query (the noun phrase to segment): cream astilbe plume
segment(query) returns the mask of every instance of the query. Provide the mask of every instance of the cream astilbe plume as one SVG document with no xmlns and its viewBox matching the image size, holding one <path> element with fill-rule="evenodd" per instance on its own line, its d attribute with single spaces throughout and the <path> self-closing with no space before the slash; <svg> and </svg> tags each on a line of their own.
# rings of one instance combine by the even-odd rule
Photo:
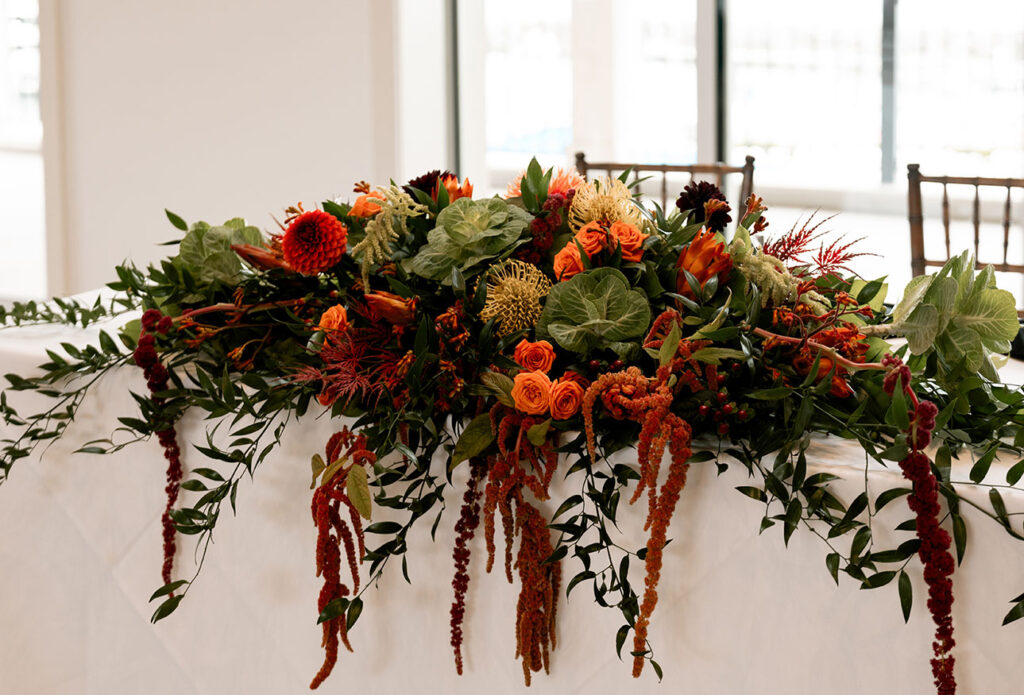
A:
<svg viewBox="0 0 1024 695">
<path fill-rule="evenodd" d="M 364 287 L 369 289 L 369 271 L 375 265 L 380 265 L 389 261 L 392 253 L 391 243 L 407 232 L 406 220 L 411 217 L 416 217 L 427 213 L 427 207 L 417 203 L 399 187 L 393 183 L 387 187 L 379 187 L 378 191 L 384 196 L 384 201 L 373 201 L 380 206 L 380 210 L 366 225 L 364 238 L 352 247 L 351 254 L 359 260 Z"/>
<path fill-rule="evenodd" d="M 496 318 L 497 334 L 502 336 L 535 326 L 542 313 L 541 298 L 547 295 L 551 287 L 550 281 L 536 266 L 519 260 L 510 259 L 492 267 L 486 275 L 487 298 L 479 317 L 485 321 Z"/>
<path fill-rule="evenodd" d="M 598 221 L 614 222 L 619 221 L 628 223 L 639 229 L 643 228 L 643 216 L 634 202 L 629 188 L 621 180 L 608 177 L 598 177 L 576 189 L 568 216 L 570 225 L 575 232 L 590 222 Z"/>
</svg>

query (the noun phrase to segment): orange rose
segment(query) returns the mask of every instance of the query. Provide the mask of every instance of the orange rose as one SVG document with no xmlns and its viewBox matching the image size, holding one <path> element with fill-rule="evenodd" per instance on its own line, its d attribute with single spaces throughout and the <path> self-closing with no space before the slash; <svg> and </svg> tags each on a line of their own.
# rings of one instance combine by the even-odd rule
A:
<svg viewBox="0 0 1024 695">
<path fill-rule="evenodd" d="M 552 345 L 547 341 L 543 340 L 535 342 L 530 342 L 523 338 L 517 345 L 514 352 L 514 360 L 527 371 L 540 371 L 545 373 L 549 372 L 555 358 L 555 352 Z"/>
<path fill-rule="evenodd" d="M 321 317 L 318 326 L 319 329 L 328 333 L 341 332 L 346 330 L 348 326 L 348 321 L 346 308 L 342 305 L 337 305 L 331 307 L 324 312 Z"/>
<path fill-rule="evenodd" d="M 550 397 L 550 408 L 552 419 L 563 420 L 571 418 L 579 412 L 584 395 L 584 388 L 574 379 L 563 378 L 557 380 L 551 388 Z"/>
<path fill-rule="evenodd" d="M 575 236 L 574 240 L 579 242 L 588 257 L 592 257 L 598 253 L 608 245 L 608 235 L 604 228 L 596 221 L 587 224 L 580 229 Z"/>
<path fill-rule="evenodd" d="M 609 230 L 614 240 L 615 238 L 621 246 L 623 260 L 629 262 L 640 262 L 643 252 L 643 243 L 649 235 L 642 233 L 633 225 L 623 222 L 614 222 Z"/>
<path fill-rule="evenodd" d="M 539 371 L 521 372 L 515 376 L 514 383 L 511 393 L 515 406 L 519 411 L 533 415 L 543 415 L 548 411 L 551 393 L 552 382 L 547 375 Z"/>
<path fill-rule="evenodd" d="M 376 190 L 358 197 L 349 212 L 349 216 L 362 218 L 373 216 L 381 210 L 380 206 L 370 200 L 385 200 L 384 196 Z"/>
<path fill-rule="evenodd" d="M 553 267 L 556 278 L 561 281 L 567 280 L 584 270 L 581 255 L 579 249 L 576 244 L 570 241 L 563 249 L 556 254 L 553 263 Z"/>
</svg>

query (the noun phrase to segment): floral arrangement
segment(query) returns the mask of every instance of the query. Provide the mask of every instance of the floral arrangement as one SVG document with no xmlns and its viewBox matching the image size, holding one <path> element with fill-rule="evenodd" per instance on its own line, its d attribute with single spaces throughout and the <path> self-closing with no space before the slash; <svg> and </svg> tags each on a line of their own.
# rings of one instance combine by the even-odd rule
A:
<svg viewBox="0 0 1024 695">
<path fill-rule="evenodd" d="M 143 369 L 151 393 L 134 395 L 140 410 L 108 438 L 87 443 L 79 451 L 103 454 L 156 435 L 167 461 L 163 578 L 153 621 L 172 614 L 198 577 L 174 579 L 176 535 L 190 534 L 207 544 L 226 502 L 233 510 L 241 477 L 254 475 L 294 418 L 326 409 L 345 423 L 311 458 L 315 569 L 324 582 L 315 604 L 326 656 L 310 687 L 326 680 L 363 609 L 366 590 L 393 561 L 407 569 L 406 537 L 421 518 L 438 525 L 454 468 L 469 469 L 457 518 L 450 633 L 456 670 L 462 672 L 471 539 L 483 525 L 488 573 L 497 564 L 519 592 L 513 627 L 525 681 L 551 664 L 559 595 L 589 582 L 599 605 L 623 614 L 614 644 L 620 655 L 627 642 L 635 677 L 649 665 L 661 677 L 646 636 L 657 607 L 663 555 L 691 465 L 744 466 L 756 483 L 737 489 L 763 506 L 762 530 L 778 526 L 787 540 L 802 525 L 827 543 L 826 567 L 837 583 L 840 570 L 871 590 L 895 582 L 908 619 L 913 593 L 905 568 L 917 555 L 923 564 L 936 631 L 932 669 L 938 693 L 955 692 L 951 577 L 968 538 L 960 507 L 974 506 L 1020 540 L 995 484 L 986 509 L 962 497 L 949 477 L 952 457 L 976 456 L 969 484 L 981 485 L 996 455 L 1024 447 L 1023 393 L 1000 383 L 995 364 L 1019 329 L 1013 299 L 964 254 L 933 275 L 914 279 L 895 308 L 884 305 L 885 283 L 851 275 L 852 245 L 826 241 L 812 222 L 770 238 L 762 200 L 753 196 L 737 211 L 706 181 L 687 184 L 672 211 L 645 205 L 626 176 L 586 181 L 572 171 L 544 171 L 534 160 L 501 198 L 473 199 L 471 183 L 435 170 L 400 186 L 357 184 L 355 201 L 289 207 L 278 232 L 268 236 L 237 218 L 218 226 L 167 216 L 183 234 L 174 256 L 144 270 L 118 266 L 114 301 L 89 305 L 63 299 L 0 310 L 4 326 L 50 321 L 86 325 L 104 316 L 140 309 L 143 314 L 94 346 L 62 345 L 35 376 L 7 375 L 11 391 L 34 391 L 53 400 L 51 409 L 23 416 L 0 394 L 0 413 L 16 435 L 0 442 L 0 482 L 38 445 L 63 435 L 92 383 L 110 369 L 134 363 Z M 853 439 L 878 463 L 897 462 L 910 485 L 844 501 L 831 491 L 829 474 L 808 475 L 806 451 L 813 434 Z M 188 408 L 204 411 L 211 424 L 205 441 L 191 444 L 214 463 L 184 473 L 174 425 Z M 913 517 L 900 527 L 916 534 L 895 548 L 878 547 L 872 535 L 871 515 L 904 495 Z M 633 550 L 617 542 L 616 518 L 627 513 L 643 513 L 646 544 Z M 554 474 L 578 482 L 580 493 L 551 500 Z M 635 447 L 635 464 L 609 462 L 609 453 Z M 1024 616 L 1023 596 L 1015 598 L 1007 622 Z M 1010 486 L 1024 475 L 1023 460 L 1006 474 Z M 379 507 L 398 520 L 370 522 Z M 896 349 L 883 338 L 896 336 L 907 341 Z"/>
</svg>

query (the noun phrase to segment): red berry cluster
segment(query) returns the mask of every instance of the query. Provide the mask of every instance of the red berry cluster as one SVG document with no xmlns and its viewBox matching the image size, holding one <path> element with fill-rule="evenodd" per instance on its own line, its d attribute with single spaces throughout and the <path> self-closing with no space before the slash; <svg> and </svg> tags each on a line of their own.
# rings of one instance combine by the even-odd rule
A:
<svg viewBox="0 0 1024 695">
<path fill-rule="evenodd" d="M 170 583 L 176 546 L 175 539 L 175 529 L 171 514 L 178 497 L 179 487 L 183 474 L 180 449 L 177 443 L 173 421 L 166 427 L 156 432 L 158 440 L 162 447 L 168 464 L 165 490 L 167 501 L 162 517 L 163 553 L 162 578 L 165 584 Z M 143 369 L 148 387 L 153 394 L 152 402 L 158 409 L 163 403 L 163 399 L 154 394 L 167 389 L 168 371 L 160 361 L 155 347 L 156 335 L 166 335 L 174 325 L 171 317 L 163 315 L 158 309 L 148 309 L 142 316 L 142 331 L 133 355 L 136 364 Z"/>
<path fill-rule="evenodd" d="M 750 418 L 751 412 L 747 403 L 737 404 L 736 400 L 731 400 L 727 388 L 722 387 L 729 377 L 723 373 L 718 373 L 715 377 L 716 384 L 707 383 L 712 387 L 720 387 L 716 393 L 698 407 L 698 415 L 705 419 L 709 418 L 716 425 L 715 430 L 719 436 L 725 436 L 729 434 L 731 426 L 729 420 L 742 423 Z M 738 372 L 743 367 L 738 363 L 732 363 L 731 372 Z"/>
<path fill-rule="evenodd" d="M 571 189 L 565 194 L 553 193 L 548 196 L 542 206 L 542 212 L 533 219 L 529 227 L 534 243 L 524 245 L 516 254 L 518 258 L 527 262 L 536 264 L 540 262 L 551 248 L 554 242 L 554 234 L 561 226 L 564 220 L 562 212 L 570 206 L 575 193 L 575 189 Z"/>
</svg>

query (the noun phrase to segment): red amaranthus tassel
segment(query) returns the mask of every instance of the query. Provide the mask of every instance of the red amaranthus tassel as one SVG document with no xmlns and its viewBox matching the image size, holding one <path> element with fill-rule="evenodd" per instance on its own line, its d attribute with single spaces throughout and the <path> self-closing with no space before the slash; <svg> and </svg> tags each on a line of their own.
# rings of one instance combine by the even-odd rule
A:
<svg viewBox="0 0 1024 695">
<path fill-rule="evenodd" d="M 454 652 L 457 674 L 463 675 L 463 658 L 462 653 L 463 631 L 462 627 L 466 608 L 466 595 L 470 578 L 468 570 L 470 559 L 469 543 L 472 539 L 480 519 L 480 496 L 479 485 L 486 472 L 486 462 L 475 458 L 470 460 L 470 477 L 464 494 L 460 517 L 455 527 L 456 541 L 453 556 L 455 567 L 455 574 L 453 580 L 454 598 L 451 608 L 451 642 Z"/>
<path fill-rule="evenodd" d="M 513 583 L 513 568 L 519 576 L 520 586 L 516 617 L 516 658 L 521 658 L 526 686 L 530 685 L 533 672 L 548 671 L 550 650 L 556 647 L 555 620 L 561 573 L 560 562 L 544 563 L 554 550 L 544 516 L 524 497 L 524 488 L 530 491 L 537 500 L 545 500 L 549 498 L 548 488 L 558 462 L 557 444 L 547 440 L 539 448 L 528 441 L 526 434 L 530 428 L 543 420 L 496 405 L 491 411 L 492 428 L 497 435 L 499 453 L 488 462 L 483 509 L 485 537 L 488 553 L 487 572 L 492 569 L 496 552 L 494 538 L 496 513 L 500 511 L 505 538 L 505 572 L 508 582 Z M 513 564 L 513 544 L 517 534 L 521 541 Z"/>
<path fill-rule="evenodd" d="M 180 449 L 177 443 L 174 423 L 169 423 L 167 427 L 156 432 L 158 439 L 168 463 L 165 492 L 167 499 L 162 517 L 163 559 L 161 576 L 165 584 L 171 583 L 174 558 L 176 551 L 176 531 L 171 514 L 177 501 L 181 481 L 183 474 Z M 164 400 L 154 395 L 168 388 L 168 371 L 161 363 L 155 347 L 156 334 L 165 335 L 172 328 L 173 320 L 156 309 L 149 309 L 142 315 L 142 331 L 133 355 L 136 364 L 142 368 L 147 381 L 147 386 L 153 394 L 152 402 L 159 409 Z"/>
<path fill-rule="evenodd" d="M 916 516 L 916 531 L 921 543 L 919 554 L 924 566 L 924 577 L 929 589 L 928 607 L 936 626 L 931 666 L 938 695 L 952 695 L 956 690 L 952 649 L 955 645 L 951 612 L 953 600 L 951 576 L 954 570 L 954 561 L 950 552 L 951 540 L 949 533 L 939 526 L 940 507 L 938 497 L 938 483 L 931 469 L 931 462 L 923 452 L 930 442 L 938 409 L 932 402 L 919 400 L 910 388 L 910 371 L 899 358 L 888 356 L 882 360 L 890 369 L 882 385 L 890 396 L 897 387 L 903 388 L 912 401 L 911 423 L 907 433 L 911 452 L 899 464 L 904 476 L 912 482 L 912 491 L 907 503 Z"/>
<path fill-rule="evenodd" d="M 349 460 L 347 465 L 343 465 L 328 480 L 324 480 L 314 493 L 311 506 L 312 515 L 318 531 L 316 550 L 316 575 L 324 580 L 318 599 L 318 611 L 322 612 L 332 601 L 358 594 L 360 586 L 358 564 L 365 551 L 364 535 L 360 516 L 346 494 L 346 485 L 349 472 L 354 466 L 372 466 L 376 458 L 374 454 L 366 449 L 366 440 L 364 435 L 355 436 L 346 428 L 332 436 L 326 446 L 326 461 L 330 463 L 342 458 Z M 325 653 L 323 665 L 310 684 L 310 689 L 316 689 L 330 674 L 336 664 L 339 642 L 352 652 L 347 633 L 346 615 L 343 613 L 322 623 L 323 638 L 322 643 Z M 351 588 L 341 580 L 341 548 L 343 544 L 352 584 Z M 341 517 L 342 506 L 347 507 L 348 522 Z"/>
<path fill-rule="evenodd" d="M 690 425 L 670 410 L 676 390 L 686 387 L 695 392 L 708 387 L 704 380 L 716 387 L 718 383 L 717 370 L 704 368 L 690 356 L 696 350 L 706 345 L 708 341 L 680 341 L 673 359 L 658 369 L 655 378 L 646 378 L 638 368 L 632 366 L 621 372 L 602 375 L 587 389 L 582 406 L 588 450 L 592 459 L 596 458 L 596 441 L 594 423 L 594 407 L 599 398 L 606 412 L 618 419 L 630 419 L 642 425 L 637 448 L 641 478 L 630 502 L 635 503 L 646 489 L 648 493 L 648 515 L 644 528 L 649 531 L 645 561 L 645 590 L 634 627 L 634 678 L 642 672 L 647 650 L 647 630 L 658 599 L 657 591 L 668 527 L 687 477 L 691 432 Z M 675 322 L 681 324 L 679 313 L 669 309 L 656 319 L 645 341 L 646 348 L 659 348 Z M 666 479 L 659 489 L 658 482 L 662 456 L 666 445 L 672 459 Z"/>
</svg>

